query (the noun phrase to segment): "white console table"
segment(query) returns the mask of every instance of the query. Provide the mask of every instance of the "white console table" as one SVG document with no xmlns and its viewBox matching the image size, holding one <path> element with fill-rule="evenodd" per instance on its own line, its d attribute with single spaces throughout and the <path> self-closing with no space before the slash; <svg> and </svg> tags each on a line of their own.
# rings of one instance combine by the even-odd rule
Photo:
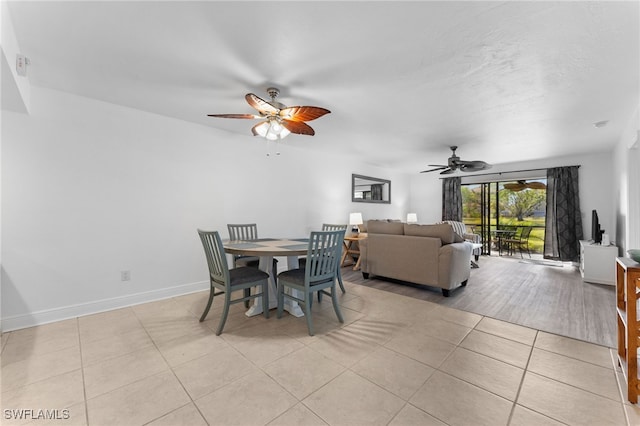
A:
<svg viewBox="0 0 640 426">
<path fill-rule="evenodd" d="M 580 241 L 580 271 L 584 282 L 588 282 L 611 285 L 615 285 L 616 263 L 616 258 L 618 255 L 618 248 L 614 245 L 604 246 L 599 244 L 595 244 L 588 241 Z"/>
</svg>

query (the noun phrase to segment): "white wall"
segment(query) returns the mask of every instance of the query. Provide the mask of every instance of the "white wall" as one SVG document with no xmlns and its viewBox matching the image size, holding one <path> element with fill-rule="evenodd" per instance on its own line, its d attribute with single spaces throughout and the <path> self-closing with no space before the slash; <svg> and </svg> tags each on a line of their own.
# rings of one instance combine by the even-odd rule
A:
<svg viewBox="0 0 640 426">
<path fill-rule="evenodd" d="M 613 162 L 612 177 L 614 184 L 612 193 L 613 197 L 612 203 L 616 220 L 615 234 L 620 251 L 619 255 L 626 256 L 626 250 L 632 248 L 640 248 L 640 184 L 640 170 L 638 166 L 640 162 L 640 105 L 631 118 L 613 153 Z"/>
<path fill-rule="evenodd" d="M 261 236 L 301 237 L 324 222 L 347 223 L 349 212 L 361 211 L 365 219 L 406 216 L 408 195 L 408 176 L 360 163 L 355 159 L 296 148 L 286 141 L 280 145 L 281 156 L 266 157 L 265 140 L 222 132 L 215 129 L 34 86 L 31 90 L 31 113 L 27 115 L 3 110 L 2 201 L 2 313 L 6 330 L 146 301 L 207 287 L 207 270 L 196 228 L 219 229 L 226 238 L 226 223 L 256 222 Z M 358 173 L 392 180 L 392 205 L 351 203 L 351 173 Z M 121 270 L 131 270 L 131 281 L 122 282 L 119 275 Z"/>
<path fill-rule="evenodd" d="M 0 62 L 2 90 L 1 96 L 2 100 L 2 108 L 25 113 L 29 110 L 30 100 L 30 84 L 28 78 L 24 76 L 18 76 L 15 64 L 17 54 L 22 53 L 17 41 L 13 25 L 8 8 L 7 1 L 0 2 L 0 9 L 1 27 L 0 25 L 1 57 Z"/>
<path fill-rule="evenodd" d="M 576 165 L 580 165 L 579 174 L 580 196 L 580 203 L 583 222 L 584 237 L 589 240 L 591 233 L 591 210 L 597 209 L 601 226 L 613 237 L 615 219 L 612 204 L 612 153 L 607 152 L 587 155 L 578 155 L 570 157 L 560 157 L 544 160 L 495 165 L 484 173 L 497 173 L 501 172 Z M 410 208 L 416 211 L 420 222 L 427 223 L 441 220 L 441 199 L 442 195 L 440 175 L 436 173 L 430 174 L 415 174 L 411 178 Z M 488 180 L 495 180 L 497 175 L 486 176 Z M 490 153 L 485 157 L 490 160 Z M 514 175 L 504 175 L 510 177 Z"/>
<path fill-rule="evenodd" d="M 1 48 L 0 59 L 0 82 L 2 89 L 0 94 L 2 109 L 26 113 L 29 109 L 30 95 L 30 84 L 27 76 L 18 76 L 15 65 L 16 55 L 21 52 L 19 47 L 6 1 L 0 2 L 0 44 Z M 2 231 L 1 208 L 0 211 L 0 271 L 2 268 L 2 262 L 1 251 Z M 2 292 L 0 291 L 0 332 L 4 330 L 2 322 Z M 0 273 L 0 289 L 2 288 L 2 276 Z M 1 176 L 0 179 L 0 201 L 2 196 L 1 191 Z M 0 154 L 2 151 L 2 144 L 0 138 Z M 0 116 L 0 128 L 2 128 L 2 120 Z"/>
</svg>

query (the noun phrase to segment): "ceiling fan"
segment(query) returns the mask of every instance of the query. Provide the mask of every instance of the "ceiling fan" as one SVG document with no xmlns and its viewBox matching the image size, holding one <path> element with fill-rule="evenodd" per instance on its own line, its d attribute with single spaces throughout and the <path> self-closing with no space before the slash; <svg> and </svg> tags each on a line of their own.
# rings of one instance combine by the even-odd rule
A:
<svg viewBox="0 0 640 426">
<path fill-rule="evenodd" d="M 433 169 L 421 171 L 420 173 L 423 173 L 441 170 L 440 174 L 448 174 L 452 173 L 458 169 L 464 172 L 472 172 L 489 169 L 493 166 L 483 161 L 465 161 L 460 159 L 456 154 L 457 146 L 451 146 L 452 154 L 448 159 L 448 165 L 428 165 L 431 167 L 437 167 Z"/>
<path fill-rule="evenodd" d="M 259 115 L 249 114 L 207 114 L 211 117 L 245 119 L 261 119 L 265 120 L 252 127 L 252 132 L 254 136 L 262 136 L 269 140 L 275 140 L 282 139 L 291 133 L 314 136 L 315 132 L 306 122 L 319 118 L 331 112 L 327 109 L 313 106 L 296 106 L 288 107 L 281 103 L 276 101 L 276 98 L 279 94 L 279 89 L 271 87 L 266 90 L 271 99 L 270 103 L 252 93 L 248 93 L 245 97 L 246 101 L 254 108 L 258 111 Z"/>
<path fill-rule="evenodd" d="M 514 183 L 508 183 L 504 184 L 504 188 L 510 190 L 514 192 L 518 192 L 528 188 L 531 189 L 545 189 L 546 185 L 542 182 L 535 181 L 529 182 L 524 181 L 526 180 L 519 180 Z"/>
</svg>

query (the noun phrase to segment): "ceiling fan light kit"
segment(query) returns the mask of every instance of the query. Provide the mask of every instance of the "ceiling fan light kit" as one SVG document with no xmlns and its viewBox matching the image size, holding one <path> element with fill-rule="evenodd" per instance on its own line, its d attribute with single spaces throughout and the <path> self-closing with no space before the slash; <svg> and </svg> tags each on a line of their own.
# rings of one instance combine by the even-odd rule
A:
<svg viewBox="0 0 640 426">
<path fill-rule="evenodd" d="M 452 153 L 451 157 L 449 157 L 447 165 L 428 165 L 436 168 L 419 172 L 424 173 L 442 170 L 439 174 L 450 174 L 454 172 L 458 169 L 463 172 L 472 172 L 490 169 L 493 166 L 483 161 L 465 161 L 460 159 L 456 154 L 457 146 L 451 146 Z"/>
<path fill-rule="evenodd" d="M 207 114 L 211 117 L 245 119 L 262 119 L 266 120 L 255 125 L 251 130 L 254 136 L 260 136 L 273 141 L 280 140 L 292 133 L 313 136 L 316 132 L 305 122 L 319 118 L 331 112 L 327 109 L 313 106 L 297 106 L 289 107 L 275 100 L 279 93 L 279 89 L 271 87 L 266 90 L 271 99 L 270 102 L 264 100 L 252 93 L 248 93 L 245 97 L 246 101 L 254 108 L 258 111 L 259 115 L 249 114 Z"/>
<path fill-rule="evenodd" d="M 282 139 L 291 133 L 290 131 L 283 126 L 279 119 L 274 117 L 270 117 L 265 121 L 258 124 L 252 128 L 252 132 L 254 136 L 260 136 L 273 141 Z"/>
</svg>

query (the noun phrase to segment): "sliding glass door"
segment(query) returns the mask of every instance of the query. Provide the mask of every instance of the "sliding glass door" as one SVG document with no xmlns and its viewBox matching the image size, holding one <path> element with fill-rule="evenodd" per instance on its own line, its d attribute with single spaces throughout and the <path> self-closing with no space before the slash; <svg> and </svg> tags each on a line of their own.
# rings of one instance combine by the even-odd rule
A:
<svg viewBox="0 0 640 426">
<path fill-rule="evenodd" d="M 484 254 L 491 254 L 491 249 L 495 250 L 496 230 L 512 229 L 517 237 L 526 226 L 532 228 L 526 247 L 531 253 L 542 253 L 544 238 L 544 230 L 546 211 L 546 178 L 513 181 L 503 181 L 468 184 L 463 184 L 461 189 L 463 205 L 463 220 L 466 225 L 482 236 Z"/>
</svg>

